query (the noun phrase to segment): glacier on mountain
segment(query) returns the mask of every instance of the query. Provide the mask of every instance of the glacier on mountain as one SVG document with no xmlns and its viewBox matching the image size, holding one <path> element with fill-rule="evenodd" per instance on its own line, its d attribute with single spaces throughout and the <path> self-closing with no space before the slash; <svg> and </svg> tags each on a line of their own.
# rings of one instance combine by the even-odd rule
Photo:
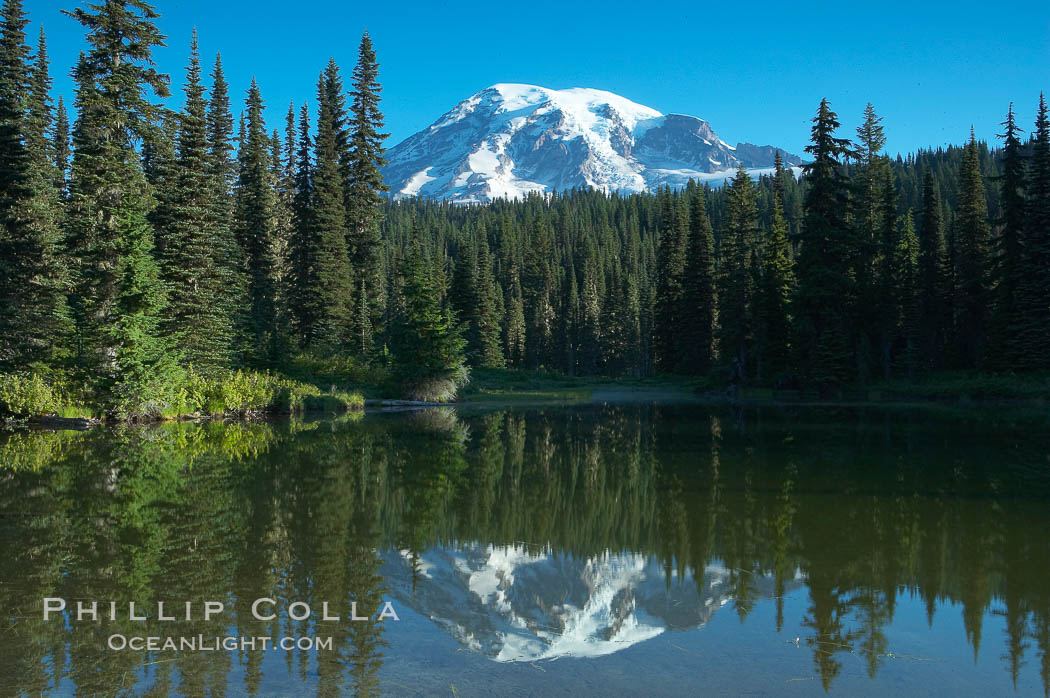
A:
<svg viewBox="0 0 1050 698">
<path fill-rule="evenodd" d="M 501 198 L 520 198 L 531 192 L 550 192 L 590 187 L 608 192 L 638 192 L 668 186 L 679 188 L 691 179 L 720 184 L 734 173 L 740 163 L 751 170 L 770 169 L 777 148 L 742 143 L 733 147 L 721 140 L 705 120 L 680 114 L 665 114 L 609 92 L 584 87 L 558 90 L 523 84 L 496 84 L 469 97 L 426 128 L 388 151 L 383 176 L 394 198 L 416 197 L 447 199 L 461 203 L 486 202 Z M 799 157 L 780 151 L 787 166 L 802 164 Z"/>
</svg>

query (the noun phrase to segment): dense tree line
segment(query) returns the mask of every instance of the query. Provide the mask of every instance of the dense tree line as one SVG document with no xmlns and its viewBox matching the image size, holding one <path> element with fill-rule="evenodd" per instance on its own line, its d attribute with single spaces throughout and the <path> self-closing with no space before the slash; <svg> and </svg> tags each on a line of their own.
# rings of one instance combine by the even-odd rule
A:
<svg viewBox="0 0 1050 698">
<path fill-rule="evenodd" d="M 318 75 L 315 107 L 290 105 L 282 131 L 265 123 L 262 90 L 253 79 L 238 118 L 218 55 L 207 79 L 193 36 L 179 112 L 164 106 L 170 79 L 156 70 L 150 55 L 163 42 L 152 6 L 141 0 L 98 3 L 67 13 L 85 27 L 89 47 L 72 70 L 77 93 L 72 121 L 62 100 L 52 105 L 45 37 L 29 48 L 22 0 L 5 0 L 0 31 L 0 371 L 78 375 L 102 401 L 135 411 L 163 401 L 188 368 L 208 376 L 234 367 L 279 368 L 294 356 L 345 356 L 395 372 L 409 388 L 440 377 L 449 395 L 465 380 L 464 360 L 474 366 L 544 368 L 573 375 L 670 373 L 713 377 L 719 384 L 805 387 L 827 393 L 882 377 L 915 378 L 941 369 L 1046 370 L 1050 361 L 1050 124 L 1044 99 L 1028 140 L 1009 109 L 998 150 L 977 142 L 890 159 L 880 118 L 869 104 L 855 140 L 839 136 L 839 119 L 824 99 L 813 122 L 809 162 L 797 176 L 777 163 L 773 173 L 754 178 L 743 168 L 721 189 L 696 184 L 629 197 L 577 190 L 477 206 L 384 199 L 382 121 L 376 52 L 365 33 L 348 90 L 334 59 Z"/>
<path fill-rule="evenodd" d="M 1045 99 L 1040 98 L 1037 124 L 1028 142 L 1022 142 L 1011 108 L 1004 125 L 1003 148 L 992 150 L 972 137 L 967 144 L 893 159 L 885 154 L 881 119 L 869 104 L 855 141 L 837 136 L 840 121 L 825 99 L 813 121 L 811 161 L 797 176 L 777 162 L 773 173 L 755 179 L 743 168 L 721 189 L 691 183 L 682 190 L 623 196 L 581 190 L 469 208 L 430 201 L 389 203 L 384 228 L 388 268 L 394 268 L 399 250 L 422 239 L 450 281 L 449 302 L 467 328 L 468 355 L 474 365 L 553 369 L 571 374 L 646 375 L 655 372 L 713 376 L 732 385 L 796 386 L 832 392 L 843 386 L 894 377 L 914 379 L 938 370 L 1024 371 L 1050 368 L 1050 280 L 1046 265 L 1050 229 L 1046 223 L 1050 135 Z"/>
<path fill-rule="evenodd" d="M 180 111 L 164 107 L 170 80 L 153 66 L 152 51 L 163 44 L 155 10 L 143 0 L 97 3 L 66 13 L 85 27 L 88 46 L 73 70 L 76 98 L 72 129 L 62 101 L 53 109 L 44 36 L 32 51 L 23 32 L 28 21 L 21 0 L 5 0 L 0 31 L 0 219 L 0 373 L 29 372 L 79 380 L 97 401 L 124 413 L 151 412 L 172 399 L 188 372 L 215 377 L 232 368 L 280 368 L 293 354 L 348 355 L 399 366 L 409 382 L 432 377 L 403 367 L 423 367 L 458 386 L 465 379 L 458 326 L 447 309 L 433 304 L 432 284 L 438 283 L 422 250 L 405 250 L 404 260 L 418 259 L 423 272 L 410 265 L 386 287 L 379 283 L 383 140 L 377 56 L 367 33 L 362 37 L 349 91 L 334 60 L 320 73 L 315 124 L 311 125 L 309 105 L 290 106 L 283 134 L 265 124 L 263 92 L 253 78 L 237 122 L 220 55 L 216 57 L 206 86 L 195 33 L 190 48 Z M 390 336 L 413 353 L 390 354 Z M 384 352 L 376 352 L 376 336 L 384 337 Z"/>
</svg>

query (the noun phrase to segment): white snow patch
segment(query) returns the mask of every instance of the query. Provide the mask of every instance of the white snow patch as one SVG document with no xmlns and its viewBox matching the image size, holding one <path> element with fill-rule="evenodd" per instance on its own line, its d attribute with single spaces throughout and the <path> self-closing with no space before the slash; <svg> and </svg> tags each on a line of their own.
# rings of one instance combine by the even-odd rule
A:
<svg viewBox="0 0 1050 698">
<path fill-rule="evenodd" d="M 404 197 L 413 197 L 418 195 L 422 187 L 427 183 L 436 179 L 436 177 L 429 176 L 429 172 L 432 168 L 429 167 L 414 174 L 400 191 L 400 195 Z"/>
</svg>

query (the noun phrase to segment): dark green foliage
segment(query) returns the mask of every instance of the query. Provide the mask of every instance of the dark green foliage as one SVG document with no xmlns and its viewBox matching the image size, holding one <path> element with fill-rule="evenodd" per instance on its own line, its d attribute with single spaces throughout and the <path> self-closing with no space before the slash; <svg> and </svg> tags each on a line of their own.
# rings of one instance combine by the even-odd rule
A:
<svg viewBox="0 0 1050 698">
<path fill-rule="evenodd" d="M 249 343 L 243 350 L 249 360 L 257 364 L 266 364 L 278 359 L 280 347 L 277 320 L 278 270 L 280 261 L 274 256 L 277 252 L 277 205 L 276 194 L 271 179 L 271 144 L 263 119 L 263 102 L 258 86 L 253 78 L 246 100 L 244 136 L 239 145 L 238 154 L 240 169 L 235 196 L 235 212 L 237 238 L 244 257 L 244 267 L 247 278 L 247 293 L 250 311 L 246 319 L 245 333 Z"/>
<path fill-rule="evenodd" d="M 689 220 L 685 208 L 677 203 L 679 197 L 668 188 L 660 193 L 660 226 L 659 253 L 656 272 L 657 284 L 655 295 L 655 324 L 653 336 L 654 354 L 654 366 L 662 372 L 673 372 L 679 365 L 678 349 L 679 345 L 678 334 L 681 328 L 683 301 L 683 286 L 688 242 Z"/>
<path fill-rule="evenodd" d="M 67 276 L 61 253 L 61 199 L 51 134 L 53 118 L 49 90 L 51 85 L 45 40 L 42 32 L 32 63 L 17 64 L 25 52 L 12 44 L 21 38 L 20 25 L 24 24 L 19 3 L 9 2 L 4 9 L 3 37 L 0 43 L 4 55 L 0 62 L 0 110 L 11 115 L 11 122 L 0 127 L 0 180 L 4 186 L 0 199 L 0 369 L 20 368 L 32 363 L 60 358 L 70 331 L 65 299 Z"/>
<path fill-rule="evenodd" d="M 796 339 L 795 343 L 801 375 L 812 385 L 824 393 L 832 392 L 848 380 L 851 351 L 850 342 L 851 332 L 850 313 L 855 296 L 855 276 L 851 271 L 854 255 L 848 226 L 843 217 L 848 205 L 847 186 L 840 159 L 851 154 L 850 141 L 834 137 L 834 133 L 840 124 L 828 101 L 823 99 L 813 123 L 811 145 L 805 149 L 814 159 L 805 169 L 809 188 L 805 200 L 805 213 L 796 268 L 798 288 L 795 300 Z"/>
<path fill-rule="evenodd" d="M 1018 323 L 1012 329 L 1017 365 L 1020 369 L 1045 369 L 1050 367 L 1050 119 L 1045 98 L 1040 94 L 1037 118 L 1031 144 L 1031 155 L 1025 188 L 1027 197 L 1023 235 L 1023 255 L 1021 259 L 1020 287 L 1018 291 Z"/>
<path fill-rule="evenodd" d="M 745 168 L 740 166 L 728 192 L 727 211 L 720 252 L 718 298 L 719 343 L 720 361 L 729 372 L 731 384 L 744 383 L 753 378 L 754 308 L 755 280 L 754 252 L 757 232 L 757 213 L 752 181 Z"/>
<path fill-rule="evenodd" d="M 175 354 L 169 342 L 157 332 L 165 297 L 153 251 L 153 232 L 147 219 L 152 199 L 133 146 L 136 139 L 150 140 L 159 110 L 145 98 L 148 90 L 161 97 L 168 96 L 167 79 L 152 67 L 150 52 L 163 41 L 153 22 L 157 15 L 149 5 L 139 0 L 88 5 L 69 14 L 87 28 L 90 51 L 82 57 L 75 71 L 79 117 L 74 132 L 74 154 L 66 225 L 72 249 L 74 287 L 71 302 L 76 322 L 78 359 L 82 368 L 118 413 L 156 413 L 163 409 L 172 381 Z"/>
<path fill-rule="evenodd" d="M 232 359 L 243 358 L 247 342 L 248 310 L 248 278 L 244 265 L 244 255 L 237 237 L 233 217 L 234 209 L 233 188 L 236 178 L 236 166 L 231 156 L 233 131 L 233 125 L 228 88 L 222 67 L 221 57 L 217 54 L 211 76 L 212 80 L 206 117 L 206 131 L 207 150 L 206 164 L 209 209 L 206 224 L 215 246 L 216 268 L 221 280 L 217 302 L 228 316 L 232 333 L 229 347 Z"/>
<path fill-rule="evenodd" d="M 928 169 L 925 174 L 923 187 L 919 269 L 919 303 L 920 351 L 926 369 L 938 368 L 941 363 L 944 349 L 949 343 L 949 335 L 952 323 L 950 302 L 951 290 L 947 251 L 942 217 L 940 196 L 932 172 Z"/>
<path fill-rule="evenodd" d="M 335 62 L 330 61 L 318 84 L 319 114 L 310 192 L 309 233 L 302 242 L 305 249 L 296 252 L 303 257 L 297 259 L 299 323 L 304 345 L 308 347 L 332 349 L 346 346 L 350 341 L 353 316 L 351 275 L 346 245 L 343 182 L 339 167 L 339 127 L 342 117 L 341 82 Z"/>
<path fill-rule="evenodd" d="M 697 186 L 690 205 L 689 232 L 682 304 L 678 314 L 682 321 L 679 333 L 679 372 L 689 375 L 702 375 L 711 370 L 715 361 L 715 327 L 717 303 L 715 263 L 714 235 L 707 213 L 707 205 L 704 190 Z"/>
<path fill-rule="evenodd" d="M 293 178 L 295 189 L 293 204 L 293 235 L 290 247 L 290 283 L 291 287 L 290 310 L 292 316 L 294 336 L 300 345 L 304 345 L 309 327 L 312 321 L 309 299 L 309 291 L 311 283 L 311 238 L 313 229 L 311 219 L 312 173 L 311 151 L 313 146 L 310 131 L 308 106 L 303 104 L 299 116 Z"/>
<path fill-rule="evenodd" d="M 959 210 L 956 218 L 955 291 L 956 356 L 960 366 L 972 368 L 978 366 L 984 358 L 987 339 L 988 304 L 989 296 L 988 267 L 989 253 L 988 211 L 976 140 L 972 134 L 966 149 L 959 176 L 961 189 Z"/>
<path fill-rule="evenodd" d="M 850 182 L 850 225 L 847 238 L 855 287 L 855 294 L 851 328 L 857 380 L 865 383 L 874 371 L 885 376 L 891 368 L 891 351 L 895 322 L 894 300 L 891 285 L 896 216 L 896 191 L 892 180 L 889 158 L 881 154 L 886 141 L 880 118 L 870 103 L 865 107 L 863 123 L 857 130 L 856 170 Z"/>
<path fill-rule="evenodd" d="M 897 284 L 899 277 L 898 260 L 899 232 L 896 213 L 897 199 L 892 173 L 888 168 L 884 168 L 881 189 L 881 204 L 878 215 L 879 229 L 875 287 L 877 291 L 876 297 L 866 302 L 866 295 L 860 292 L 861 306 L 871 301 L 877 310 L 877 331 L 878 363 L 882 378 L 889 378 L 892 372 L 894 350 L 900 325 L 900 289 Z M 863 313 L 859 310 L 858 314 L 863 320 Z"/>
<path fill-rule="evenodd" d="M 894 274 L 893 283 L 898 325 L 894 355 L 899 356 L 903 372 L 912 379 L 920 369 L 921 355 L 921 347 L 920 320 L 921 316 L 920 295 L 920 246 L 910 210 L 902 220 L 898 222 L 900 229 L 896 246 L 894 250 Z"/>
<path fill-rule="evenodd" d="M 209 149 L 207 135 L 206 109 L 196 37 L 194 33 L 185 87 L 186 103 L 179 120 L 180 128 L 177 140 L 177 171 L 170 204 L 169 222 L 160 238 L 164 243 L 159 252 L 163 275 L 168 288 L 168 305 L 162 329 L 183 348 L 182 362 L 205 374 L 231 365 L 234 321 L 230 308 L 224 301 L 227 280 L 221 269 L 227 262 L 223 253 L 223 240 L 217 235 L 214 197 L 225 195 L 216 186 L 208 169 Z"/>
<path fill-rule="evenodd" d="M 995 291 L 995 309 L 990 329 L 993 361 L 998 363 L 998 368 L 1005 368 L 1022 362 L 1028 350 L 1022 332 L 1027 320 L 1022 313 L 1018 297 L 1025 270 L 1023 244 L 1025 220 L 1025 200 L 1026 178 L 1020 131 L 1016 123 L 1012 102 L 1004 123 L 1003 144 L 999 182 L 1001 188 L 1000 205 L 1002 214 L 997 222 L 997 232 L 992 249 L 992 254 L 995 264 L 991 276 Z"/>
<path fill-rule="evenodd" d="M 388 134 L 381 133 L 384 119 L 379 107 L 381 87 L 378 81 L 378 62 L 369 34 L 365 32 L 359 45 L 358 60 L 353 73 L 350 113 L 346 123 L 348 142 L 345 165 L 347 177 L 345 184 L 347 247 L 356 281 L 356 292 L 361 310 L 354 329 L 357 347 L 365 356 L 372 351 L 373 325 L 379 316 L 378 297 L 373 293 L 370 301 L 367 290 L 378 282 L 379 233 L 381 195 L 388 190 L 378 169 L 386 163 L 383 154 L 383 142 Z"/>
<path fill-rule="evenodd" d="M 367 34 L 361 40 L 348 108 L 337 66 L 330 61 L 319 83 L 316 129 L 312 134 L 307 108 L 290 105 L 282 133 L 265 129 L 261 92 L 253 80 L 235 139 L 228 86 L 217 57 L 207 98 L 194 42 L 180 114 L 149 100 L 167 94 L 167 78 L 152 68 L 151 50 L 162 43 L 152 8 L 140 0 L 92 4 L 69 14 L 87 27 L 90 49 L 76 65 L 76 117 L 71 154 L 64 104 L 53 110 L 44 38 L 33 56 L 26 45 L 21 2 L 6 0 L 0 40 L 0 317 L 0 369 L 61 375 L 71 362 L 112 411 L 164 413 L 176 401 L 177 361 L 208 377 L 244 366 L 287 368 L 297 361 L 347 361 L 383 375 L 393 366 L 402 384 L 421 394 L 451 396 L 465 377 L 462 366 L 545 369 L 572 375 L 678 373 L 756 386 L 796 387 L 834 395 L 846 385 L 905 378 L 944 368 L 1024 370 L 1046 367 L 1050 331 L 1050 134 L 1043 102 L 1031 142 L 1023 144 L 1010 109 L 1001 152 L 977 142 L 888 159 L 880 118 L 868 104 L 856 146 L 835 136 L 839 120 L 824 100 L 813 123 L 810 163 L 799 180 L 781 168 L 754 181 L 743 168 L 726 188 L 688 183 L 681 191 L 622 196 L 580 189 L 465 207 L 420 200 L 394 202 L 382 196 L 383 141 L 377 57 Z M 423 336 L 437 337 L 437 354 L 425 353 Z M 917 233 L 909 211 L 921 211 Z"/>
<path fill-rule="evenodd" d="M 417 245 L 412 248 L 402 262 L 399 272 L 403 307 L 393 320 L 393 343 L 396 348 L 396 376 L 406 393 L 419 399 L 448 400 L 467 380 L 464 350 L 466 343 L 450 310 L 441 308 L 438 295 L 440 284 L 436 283 L 431 272 L 432 267 L 425 258 L 422 248 Z"/>
<path fill-rule="evenodd" d="M 760 278 L 755 300 L 757 365 L 756 376 L 758 382 L 776 385 L 785 383 L 791 370 L 790 359 L 792 355 L 791 339 L 791 303 L 795 290 L 794 267 L 788 235 L 788 226 L 783 207 L 784 178 L 789 175 L 783 170 L 779 152 L 775 160 L 774 185 L 770 228 L 765 240 Z"/>
<path fill-rule="evenodd" d="M 463 327 L 466 344 L 466 355 L 471 365 L 498 369 L 505 365 L 502 342 L 501 321 L 503 314 L 503 305 L 492 271 L 492 261 L 484 230 L 481 230 L 476 246 L 468 243 L 463 245 L 455 265 L 450 293 L 450 301 Z"/>
</svg>

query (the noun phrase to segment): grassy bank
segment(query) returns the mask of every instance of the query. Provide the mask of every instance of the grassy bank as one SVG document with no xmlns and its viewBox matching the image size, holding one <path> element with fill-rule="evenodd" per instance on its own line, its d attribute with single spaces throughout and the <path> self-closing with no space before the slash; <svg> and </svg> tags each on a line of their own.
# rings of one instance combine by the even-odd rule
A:
<svg viewBox="0 0 1050 698">
<path fill-rule="evenodd" d="M 57 375 L 27 374 L 0 374 L 0 419 L 15 421 L 57 419 L 147 421 L 168 419 L 241 417 L 271 413 L 289 413 L 309 411 L 339 412 L 364 408 L 364 397 L 359 393 L 332 387 L 324 391 L 316 385 L 270 372 L 246 371 L 238 370 L 203 376 L 190 371 L 181 372 L 149 401 L 132 410 L 116 408 L 111 400 L 96 393 L 89 383 Z"/>
</svg>

